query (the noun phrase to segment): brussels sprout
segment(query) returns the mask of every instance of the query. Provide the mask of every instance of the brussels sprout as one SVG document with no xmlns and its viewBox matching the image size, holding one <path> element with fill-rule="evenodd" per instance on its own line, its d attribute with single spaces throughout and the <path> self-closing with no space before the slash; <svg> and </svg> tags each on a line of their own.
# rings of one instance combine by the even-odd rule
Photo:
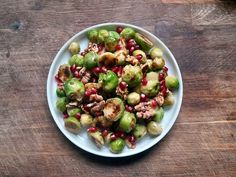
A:
<svg viewBox="0 0 236 177">
<path fill-rule="evenodd" d="M 77 134 L 80 132 L 81 126 L 79 120 L 74 117 L 68 117 L 68 118 L 64 120 L 64 125 L 66 129 L 72 133 Z"/>
<path fill-rule="evenodd" d="M 97 147 L 101 148 L 104 144 L 104 140 L 100 131 L 95 131 L 97 132 L 88 132 L 89 136 L 94 140 L 97 146 Z"/>
<path fill-rule="evenodd" d="M 133 56 L 141 55 L 143 57 L 140 59 L 140 63 L 146 63 L 147 59 L 146 54 L 141 50 L 136 50 L 133 52 Z"/>
<path fill-rule="evenodd" d="M 98 35 L 97 39 L 98 43 L 103 43 L 108 36 L 109 36 L 109 32 L 107 30 L 103 29 L 102 29 L 98 31 Z"/>
<path fill-rule="evenodd" d="M 68 62 L 70 64 L 68 65 L 72 65 L 71 66 L 75 64 L 77 66 L 83 66 L 84 61 L 84 57 L 82 55 L 76 54 L 74 55 L 70 58 Z"/>
<path fill-rule="evenodd" d="M 135 105 L 139 103 L 140 101 L 140 94 L 136 93 L 138 92 L 133 92 L 129 94 L 128 93 L 127 100 L 128 104 L 131 105 Z"/>
<path fill-rule="evenodd" d="M 73 55 L 74 55 L 80 52 L 80 46 L 78 42 L 72 42 L 69 46 L 69 48 L 68 49 L 72 56 Z"/>
<path fill-rule="evenodd" d="M 128 133 L 134 128 L 136 123 L 136 119 L 134 114 L 126 111 L 124 111 L 124 113 L 122 117 L 120 118 L 119 125 L 119 129 Z"/>
<path fill-rule="evenodd" d="M 77 112 L 78 113 L 81 113 L 81 109 L 79 108 L 69 108 L 68 107 L 67 112 L 70 117 L 76 117 Z"/>
<path fill-rule="evenodd" d="M 116 64 L 119 65 L 125 65 L 126 64 L 125 59 L 126 59 L 126 55 L 124 51 L 125 50 L 119 50 L 114 53 L 116 60 Z"/>
<path fill-rule="evenodd" d="M 163 56 L 163 52 L 162 51 L 160 48 L 155 47 L 151 49 L 150 54 L 151 58 L 153 59 L 157 57 L 158 57 L 158 58 Z"/>
<path fill-rule="evenodd" d="M 110 147 L 111 152 L 116 153 L 121 153 L 125 146 L 125 143 L 123 139 L 119 138 L 117 138 L 117 139 L 111 142 L 110 143 L 109 147 Z"/>
<path fill-rule="evenodd" d="M 174 76 L 168 75 L 165 79 L 165 83 L 168 89 L 173 90 L 178 88 L 179 87 L 179 83 L 178 79 Z"/>
<path fill-rule="evenodd" d="M 114 65 L 116 60 L 116 58 L 114 54 L 110 52 L 106 52 L 102 54 L 98 59 L 98 61 L 99 65 L 103 66 L 106 65 L 104 66 Z"/>
<path fill-rule="evenodd" d="M 70 66 L 66 64 L 64 64 L 60 66 L 59 69 L 58 74 L 57 75 L 59 79 L 63 82 L 64 82 L 72 77 L 72 74 L 70 70 Z"/>
<path fill-rule="evenodd" d="M 119 98 L 109 98 L 111 99 L 107 99 L 105 104 L 104 107 L 103 111 L 105 118 L 106 118 L 111 121 L 116 121 L 121 118 L 124 112 L 124 106 L 123 101 Z"/>
<path fill-rule="evenodd" d="M 96 29 L 91 29 L 93 30 L 88 31 L 87 35 L 89 40 L 94 43 L 96 43 L 97 42 L 98 32 Z"/>
<path fill-rule="evenodd" d="M 66 96 L 65 93 L 64 89 L 58 88 L 57 87 L 56 92 L 57 96 L 60 97 L 65 97 Z"/>
<path fill-rule="evenodd" d="M 157 58 L 157 57 L 153 60 L 152 65 L 153 70 L 159 70 L 163 68 L 165 64 L 165 60 L 162 58 Z"/>
<path fill-rule="evenodd" d="M 164 111 L 162 107 L 158 108 L 155 109 L 155 114 L 153 120 L 157 122 L 159 122 L 163 119 L 164 115 Z"/>
<path fill-rule="evenodd" d="M 109 31 L 109 37 L 115 38 L 117 41 L 120 37 L 120 36 L 116 31 Z"/>
<path fill-rule="evenodd" d="M 162 105 L 166 106 L 169 106 L 174 104 L 175 100 L 173 95 L 172 92 L 169 91 L 168 95 L 166 96 L 164 100 L 164 104 Z"/>
<path fill-rule="evenodd" d="M 113 37 L 110 36 L 106 38 L 105 41 L 105 48 L 107 51 L 114 52 L 116 49 L 116 45 L 118 44 L 118 40 Z"/>
<path fill-rule="evenodd" d="M 159 76 L 157 72 L 150 71 L 152 72 L 148 72 L 146 75 L 147 82 L 148 81 L 154 81 L 159 82 L 158 78 Z"/>
<path fill-rule="evenodd" d="M 58 99 L 56 103 L 56 106 L 58 110 L 62 112 L 66 111 L 66 106 L 69 102 L 69 101 L 66 97 L 62 97 Z"/>
<path fill-rule="evenodd" d="M 118 77 L 113 71 L 109 70 L 108 70 L 106 74 L 102 73 L 99 76 L 99 82 L 101 82 L 103 87 L 103 90 L 107 92 L 111 92 L 115 90 L 115 89 L 118 85 Z"/>
<path fill-rule="evenodd" d="M 153 44 L 152 42 L 143 35 L 139 33 L 135 33 L 135 34 L 134 38 L 138 45 L 139 44 L 142 48 L 142 50 L 147 51 L 148 51 L 152 48 Z"/>
<path fill-rule="evenodd" d="M 93 51 L 91 51 L 87 53 L 84 57 L 84 65 L 87 69 L 91 69 L 96 66 L 97 66 L 97 62 L 99 57 L 98 54 Z"/>
<path fill-rule="evenodd" d="M 124 28 L 120 34 L 120 36 L 126 40 L 133 38 L 135 34 L 135 32 L 132 28 L 126 27 L 128 28 Z"/>
<path fill-rule="evenodd" d="M 126 65 L 123 69 L 122 76 L 121 76 L 123 81 L 127 83 L 129 87 L 134 87 L 138 85 L 141 81 L 143 77 L 143 74 L 141 69 L 140 66 L 138 66 Z"/>
<path fill-rule="evenodd" d="M 159 83 L 155 81 L 151 80 L 152 81 L 148 81 L 146 85 L 141 84 L 141 89 L 140 87 L 141 92 L 148 96 L 148 97 L 152 97 L 156 95 L 158 93 L 159 89 Z"/>
<path fill-rule="evenodd" d="M 91 115 L 87 114 L 82 114 L 80 120 L 80 121 L 83 127 L 84 126 L 85 127 L 91 125 L 93 121 L 93 119 Z"/>
<path fill-rule="evenodd" d="M 78 80 L 79 79 L 73 78 L 71 79 L 66 81 L 64 85 L 65 92 L 67 97 L 71 99 L 75 99 L 79 101 L 82 100 L 83 96 L 84 96 L 85 90 L 83 83 Z"/>
<path fill-rule="evenodd" d="M 153 121 L 152 121 L 148 123 L 147 126 L 147 130 L 150 135 L 152 135 L 157 136 L 161 134 L 163 129 L 161 128 L 163 127 L 159 126 L 161 125 Z"/>
<path fill-rule="evenodd" d="M 147 131 L 146 127 L 145 126 L 140 124 L 136 124 L 136 125 L 133 131 L 133 134 L 136 139 L 140 139 L 146 135 Z"/>
</svg>

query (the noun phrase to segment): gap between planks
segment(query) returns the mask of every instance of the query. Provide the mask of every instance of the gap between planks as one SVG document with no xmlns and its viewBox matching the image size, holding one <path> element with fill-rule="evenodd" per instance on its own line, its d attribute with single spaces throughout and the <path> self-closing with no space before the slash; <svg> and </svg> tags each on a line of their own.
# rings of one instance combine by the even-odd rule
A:
<svg viewBox="0 0 236 177">
<path fill-rule="evenodd" d="M 184 124 L 189 125 L 193 125 L 197 124 L 195 125 L 200 124 L 214 124 L 229 123 L 236 123 L 236 120 L 224 120 L 220 121 L 211 121 L 203 122 L 205 121 L 197 122 L 177 122 L 174 124 L 186 125 Z"/>
</svg>

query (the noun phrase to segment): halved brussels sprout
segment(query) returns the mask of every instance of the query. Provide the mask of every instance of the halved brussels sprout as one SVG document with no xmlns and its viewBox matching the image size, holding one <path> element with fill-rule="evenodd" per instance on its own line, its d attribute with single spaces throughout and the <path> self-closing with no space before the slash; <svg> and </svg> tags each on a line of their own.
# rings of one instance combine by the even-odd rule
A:
<svg viewBox="0 0 236 177">
<path fill-rule="evenodd" d="M 111 99 L 107 99 L 104 107 L 103 111 L 105 118 L 106 118 L 111 121 L 116 121 L 121 118 L 124 112 L 124 106 L 123 101 L 119 98 L 109 98 Z"/>
<path fill-rule="evenodd" d="M 62 112 L 66 111 L 66 106 L 69 102 L 69 100 L 65 97 L 60 97 L 62 98 L 58 98 L 58 100 L 56 102 L 56 106 L 58 110 Z"/>
<path fill-rule="evenodd" d="M 89 114 L 82 114 L 80 120 L 81 123 L 83 127 L 90 126 L 91 125 L 93 121 L 93 117 Z"/>
<path fill-rule="evenodd" d="M 109 145 L 111 152 L 116 153 L 121 153 L 125 146 L 125 143 L 123 139 L 119 138 L 118 138 L 115 140 L 110 142 L 110 145 Z"/>
<path fill-rule="evenodd" d="M 165 60 L 163 58 L 159 58 L 158 57 L 154 58 L 154 59 L 152 63 L 152 66 L 153 70 L 159 70 L 163 68 L 165 64 Z"/>
<path fill-rule="evenodd" d="M 127 27 L 125 28 L 124 28 L 120 34 L 120 36 L 126 40 L 133 38 L 135 34 L 135 31 L 131 28 Z"/>
<path fill-rule="evenodd" d="M 143 35 L 139 33 L 135 33 L 135 34 L 134 38 L 138 45 L 139 44 L 142 48 L 142 50 L 147 51 L 148 51 L 153 47 L 153 43 L 147 38 Z"/>
<path fill-rule="evenodd" d="M 107 66 L 114 65 L 116 61 L 116 58 L 114 54 L 110 52 L 106 52 L 102 54 L 98 59 L 98 61 L 99 65 L 104 66 L 104 65 Z"/>
<path fill-rule="evenodd" d="M 66 81 L 64 85 L 65 92 L 67 97 L 71 99 L 75 99 L 79 101 L 82 100 L 83 96 L 84 96 L 85 90 L 83 83 L 78 80 L 79 79 L 73 78 L 71 79 Z"/>
<path fill-rule="evenodd" d="M 120 118 L 119 125 L 119 129 L 128 133 L 135 127 L 136 123 L 136 119 L 134 114 L 126 111 L 124 111 L 124 113 L 122 117 Z"/>
<path fill-rule="evenodd" d="M 127 83 L 129 87 L 134 87 L 138 85 L 141 81 L 143 77 L 143 74 L 141 69 L 140 66 L 138 66 L 126 65 L 123 69 L 122 76 L 121 76 L 123 81 Z"/>
<path fill-rule="evenodd" d="M 138 92 L 133 92 L 129 94 L 128 93 L 127 100 L 128 104 L 131 105 L 135 105 L 139 103 L 140 101 L 140 94 L 136 93 Z"/>
<path fill-rule="evenodd" d="M 175 100 L 173 95 L 172 92 L 169 91 L 168 95 L 166 96 L 164 100 L 164 104 L 162 105 L 166 106 L 169 106 L 174 104 Z"/>
<path fill-rule="evenodd" d="M 58 74 L 57 75 L 59 79 L 63 82 L 64 82 L 72 77 L 72 74 L 70 70 L 70 66 L 68 64 L 64 64 L 60 66 L 59 69 Z"/>
<path fill-rule="evenodd" d="M 77 134 L 80 132 L 81 126 L 79 120 L 74 117 L 68 117 L 68 118 L 64 120 L 64 124 L 66 129 L 72 133 Z"/>
<path fill-rule="evenodd" d="M 133 131 L 133 134 L 136 139 L 140 139 L 146 135 L 147 131 L 146 127 L 145 126 L 140 124 L 136 124 L 136 125 Z"/>
<path fill-rule="evenodd" d="M 87 35 L 89 40 L 94 43 L 98 42 L 97 41 L 98 34 L 98 30 L 95 29 L 91 29 L 93 30 L 88 31 Z"/>
<path fill-rule="evenodd" d="M 66 96 L 65 93 L 64 89 L 58 88 L 57 87 L 56 92 L 57 96 L 60 97 L 65 97 Z"/>
<path fill-rule="evenodd" d="M 147 130 L 150 135 L 152 135 L 157 136 L 161 134 L 163 129 L 161 128 L 163 127 L 159 126 L 161 125 L 153 121 L 150 121 L 147 126 Z"/>
<path fill-rule="evenodd" d="M 151 49 L 150 54 L 151 58 L 153 59 L 157 57 L 159 58 L 163 56 L 163 53 L 161 49 L 157 47 L 155 47 Z"/>
<path fill-rule="evenodd" d="M 67 112 L 70 117 L 76 117 L 77 112 L 78 113 L 81 113 L 81 109 L 79 108 L 69 108 L 68 107 Z"/>
<path fill-rule="evenodd" d="M 109 32 L 107 30 L 103 29 L 102 29 L 98 31 L 98 35 L 97 39 L 98 43 L 103 43 L 108 36 L 109 36 Z"/>
<path fill-rule="evenodd" d="M 135 50 L 132 55 L 136 57 L 137 55 L 141 55 L 143 57 L 139 60 L 140 62 L 141 63 L 145 63 L 147 60 L 146 54 L 141 50 Z"/>
<path fill-rule="evenodd" d="M 77 66 L 83 66 L 84 61 L 84 57 L 83 56 L 79 54 L 76 54 L 74 55 L 70 58 L 68 63 L 70 64 L 68 65 L 72 65 L 71 66 L 75 64 Z"/>
<path fill-rule="evenodd" d="M 87 53 L 84 57 L 84 65 L 87 69 L 91 69 L 96 66 L 97 66 L 97 62 L 99 57 L 99 55 L 93 51 L 91 51 Z"/>
<path fill-rule="evenodd" d="M 78 42 L 72 42 L 69 46 L 69 48 L 68 49 L 72 56 L 73 55 L 74 55 L 80 52 L 80 46 Z"/>
<path fill-rule="evenodd" d="M 152 81 L 148 81 L 146 85 L 141 84 L 141 89 L 140 87 L 141 92 L 148 96 L 148 97 L 152 97 L 156 95 L 158 93 L 159 89 L 159 83 L 155 81 L 151 80 Z"/>
<path fill-rule="evenodd" d="M 173 90 L 178 88 L 179 86 L 179 82 L 177 78 L 177 77 L 170 75 L 168 75 L 165 79 L 165 83 L 168 89 Z"/>
<path fill-rule="evenodd" d="M 101 148 L 104 144 L 104 140 L 100 131 L 95 131 L 97 132 L 88 132 L 89 136 L 94 140 L 97 146 L 97 147 Z"/>
<path fill-rule="evenodd" d="M 164 115 L 164 111 L 162 107 L 158 108 L 155 109 L 155 114 L 153 120 L 157 122 L 159 122 L 163 119 Z"/>
</svg>

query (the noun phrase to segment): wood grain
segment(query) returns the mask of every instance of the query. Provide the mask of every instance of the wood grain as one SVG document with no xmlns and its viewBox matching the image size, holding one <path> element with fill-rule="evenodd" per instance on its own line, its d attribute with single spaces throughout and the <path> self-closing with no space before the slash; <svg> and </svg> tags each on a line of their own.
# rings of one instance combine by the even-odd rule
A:
<svg viewBox="0 0 236 177">
<path fill-rule="evenodd" d="M 120 0 L 112 2 L 103 0 L 90 1 L 34 0 L 13 0 L 0 2 L 0 122 L 0 177 L 16 177 L 61 176 L 70 177 L 74 176 L 87 177 L 102 176 L 106 177 L 111 176 L 163 176 L 168 177 L 187 176 L 232 177 L 236 176 L 236 69 L 236 10 L 236 3 L 232 1 L 205 0 L 195 1 L 177 0 L 171 1 L 167 0 L 129 1 Z M 51 117 L 47 104 L 46 93 L 46 79 L 51 62 L 63 43 L 80 30 L 95 24 L 115 21 L 125 22 L 137 25 L 146 29 L 158 36 L 171 50 L 175 56 L 182 72 L 184 84 L 184 96 L 182 108 L 176 123 L 170 133 L 158 144 L 151 149 L 137 156 L 119 159 L 110 159 L 97 157 L 87 153 L 74 146 L 62 135 Z"/>
</svg>

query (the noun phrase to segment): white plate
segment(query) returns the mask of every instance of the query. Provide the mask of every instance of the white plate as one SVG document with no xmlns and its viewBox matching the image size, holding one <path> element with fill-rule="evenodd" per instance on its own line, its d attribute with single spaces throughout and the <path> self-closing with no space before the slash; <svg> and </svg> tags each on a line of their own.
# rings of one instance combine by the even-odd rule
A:
<svg viewBox="0 0 236 177">
<path fill-rule="evenodd" d="M 161 40 L 149 32 L 139 27 L 133 25 L 121 23 L 105 23 L 90 27 L 78 33 L 68 40 L 59 51 L 53 61 L 50 68 L 47 81 L 47 97 L 50 110 L 54 120 L 61 131 L 67 138 L 77 146 L 86 151 L 100 156 L 109 157 L 121 157 L 130 156 L 139 153 L 148 149 L 160 141 L 169 131 L 173 125 L 176 120 L 181 107 L 183 92 L 183 86 L 181 74 L 177 63 L 174 57 L 170 51 Z M 81 131 L 80 135 L 75 135 L 67 131 L 64 127 L 64 123 L 62 114 L 57 110 L 55 105 L 57 98 L 55 91 L 56 91 L 57 85 L 54 77 L 56 74 L 60 65 L 68 62 L 70 55 L 67 49 L 70 43 L 75 40 L 80 42 L 82 51 L 87 47 L 88 41 L 86 35 L 88 31 L 94 28 L 103 28 L 111 30 L 115 30 L 116 26 L 130 27 L 143 34 L 147 37 L 157 46 L 162 49 L 166 63 L 166 65 L 169 69 L 169 73 L 174 75 L 178 77 L 179 81 L 179 89 L 174 92 L 175 104 L 171 107 L 165 110 L 164 118 L 161 123 L 163 130 L 162 134 L 157 137 L 151 137 L 147 135 L 142 139 L 138 142 L 135 149 L 130 149 L 126 147 L 121 154 L 114 154 L 110 152 L 108 147 L 97 148 L 95 144 L 88 137 L 86 131 Z"/>
</svg>

